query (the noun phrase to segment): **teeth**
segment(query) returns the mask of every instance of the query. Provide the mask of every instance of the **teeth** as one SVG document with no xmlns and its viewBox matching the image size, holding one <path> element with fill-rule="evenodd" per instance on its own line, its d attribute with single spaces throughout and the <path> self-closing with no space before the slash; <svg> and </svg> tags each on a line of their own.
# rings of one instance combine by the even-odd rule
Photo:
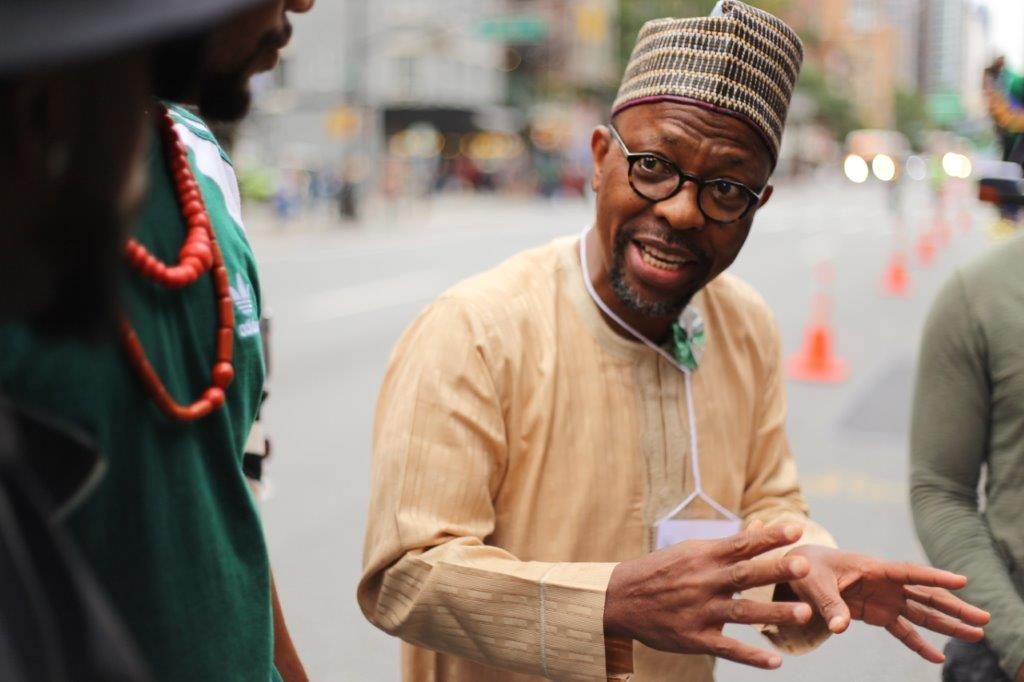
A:
<svg viewBox="0 0 1024 682">
<path fill-rule="evenodd" d="M 677 256 L 668 254 L 647 245 L 639 244 L 641 256 L 645 263 L 657 268 L 667 270 L 677 270 L 687 263 L 687 259 L 681 258 Z"/>
</svg>

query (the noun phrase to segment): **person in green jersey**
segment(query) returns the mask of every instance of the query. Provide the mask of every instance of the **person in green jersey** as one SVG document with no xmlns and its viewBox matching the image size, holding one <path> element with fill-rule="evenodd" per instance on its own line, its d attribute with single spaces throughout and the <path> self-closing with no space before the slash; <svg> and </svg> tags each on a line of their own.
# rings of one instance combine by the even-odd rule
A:
<svg viewBox="0 0 1024 682">
<path fill-rule="evenodd" d="M 157 44 L 208 28 L 248 0 L 136 2 L 130 15 L 123 0 L 94 0 L 83 5 L 65 0 L 0 3 L 0 126 L 8 137 L 0 152 L 0 206 L 0 319 L 20 322 L 49 337 L 89 340 L 112 334 L 122 241 L 145 196 L 146 111 L 152 98 L 153 57 Z M 0 680 L 7 682 L 140 682 L 151 679 L 128 633 L 69 538 L 63 520 L 89 493 L 102 459 L 92 443 L 72 428 L 0 394 L 0 609 Z M 184 86 L 196 75 L 193 69 L 177 67 L 174 81 Z"/>
<path fill-rule="evenodd" d="M 151 127 L 157 131 L 150 148 L 149 193 L 131 245 L 145 251 L 122 290 L 122 341 L 91 346 L 42 338 L 25 326 L 5 325 L 0 331 L 0 390 L 24 402 L 64 418 L 93 436 L 105 455 L 107 473 L 92 495 L 68 519 L 72 532 L 159 680 L 262 681 L 306 679 L 272 596 L 270 568 L 258 512 L 242 470 L 242 453 L 261 398 L 264 369 L 259 323 L 261 300 L 255 261 L 242 227 L 237 184 L 230 162 L 203 120 L 175 103 L 152 102 Z M 205 42 L 187 41 L 164 53 L 165 83 L 175 82 L 175 61 L 199 60 L 200 83 L 180 99 L 219 119 L 244 115 L 248 98 L 248 78 L 272 66 L 291 32 L 285 13 L 308 11 L 313 0 L 256 1 L 211 32 Z M 187 258 L 181 252 L 187 241 L 191 246 Z"/>
</svg>

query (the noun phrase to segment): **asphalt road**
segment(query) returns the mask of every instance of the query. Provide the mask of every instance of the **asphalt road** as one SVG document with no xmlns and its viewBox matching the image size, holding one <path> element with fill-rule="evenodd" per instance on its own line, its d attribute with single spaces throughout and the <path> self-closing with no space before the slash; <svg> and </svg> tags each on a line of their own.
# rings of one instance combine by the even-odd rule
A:
<svg viewBox="0 0 1024 682">
<path fill-rule="evenodd" d="M 448 199 L 377 210 L 362 226 L 345 228 L 320 215 L 281 227 L 255 211 L 250 216 L 250 234 L 261 265 L 264 299 L 274 316 L 272 395 L 266 414 L 275 440 L 271 495 L 264 508 L 269 545 L 278 585 L 294 635 L 313 680 L 398 680 L 398 642 L 368 626 L 354 601 L 368 496 L 371 423 L 376 392 L 392 346 L 405 326 L 428 301 L 452 284 L 519 251 L 559 235 L 577 233 L 590 219 L 592 209 L 582 201 L 545 202 L 489 198 Z M 991 245 L 982 226 L 993 216 L 985 207 L 970 205 L 973 229 L 964 233 L 960 211 L 949 211 L 954 234 L 927 268 L 911 252 L 911 296 L 904 298 L 883 297 L 880 279 L 895 244 L 911 245 L 933 216 L 932 199 L 921 185 L 904 190 L 902 218 L 887 211 L 883 188 L 876 185 L 853 186 L 828 178 L 783 186 L 757 218 L 752 235 L 733 269 L 760 290 L 777 314 L 787 353 L 798 350 L 818 290 L 828 293 L 836 351 L 850 364 L 850 379 L 837 387 L 790 383 L 790 435 L 812 510 L 844 547 L 896 559 L 923 559 L 912 528 L 906 496 L 907 460 L 906 434 L 916 347 L 930 300 L 953 268 Z M 717 678 L 725 682 L 750 680 L 919 681 L 939 679 L 939 669 L 918 659 L 884 632 L 856 623 L 851 631 L 805 656 L 787 658 L 782 671 L 771 674 L 722 663 Z M 759 635 L 739 627 L 733 634 L 755 643 Z"/>
</svg>

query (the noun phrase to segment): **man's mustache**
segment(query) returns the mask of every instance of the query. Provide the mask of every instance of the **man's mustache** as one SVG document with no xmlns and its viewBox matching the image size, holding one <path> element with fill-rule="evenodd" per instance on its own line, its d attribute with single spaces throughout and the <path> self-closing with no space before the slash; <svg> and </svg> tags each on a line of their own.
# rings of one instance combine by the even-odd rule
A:
<svg viewBox="0 0 1024 682">
<path fill-rule="evenodd" d="M 706 262 L 709 258 L 708 254 L 702 247 L 686 237 L 687 231 L 674 230 L 656 223 L 626 226 L 620 231 L 616 240 L 616 250 L 624 250 L 628 243 L 641 236 L 648 237 L 662 242 L 670 246 L 677 246 L 687 250 L 695 256 L 700 262 Z"/>
</svg>

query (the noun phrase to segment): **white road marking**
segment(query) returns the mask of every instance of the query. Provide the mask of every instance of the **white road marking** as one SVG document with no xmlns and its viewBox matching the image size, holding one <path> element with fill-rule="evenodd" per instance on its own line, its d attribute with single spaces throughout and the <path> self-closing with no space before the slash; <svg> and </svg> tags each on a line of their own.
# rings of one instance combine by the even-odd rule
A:
<svg viewBox="0 0 1024 682">
<path fill-rule="evenodd" d="M 313 323 L 342 319 L 401 305 L 429 300 L 451 283 L 451 277 L 440 270 L 427 270 L 403 274 L 399 276 L 365 282 L 305 296 L 293 309 L 300 323 Z"/>
</svg>

